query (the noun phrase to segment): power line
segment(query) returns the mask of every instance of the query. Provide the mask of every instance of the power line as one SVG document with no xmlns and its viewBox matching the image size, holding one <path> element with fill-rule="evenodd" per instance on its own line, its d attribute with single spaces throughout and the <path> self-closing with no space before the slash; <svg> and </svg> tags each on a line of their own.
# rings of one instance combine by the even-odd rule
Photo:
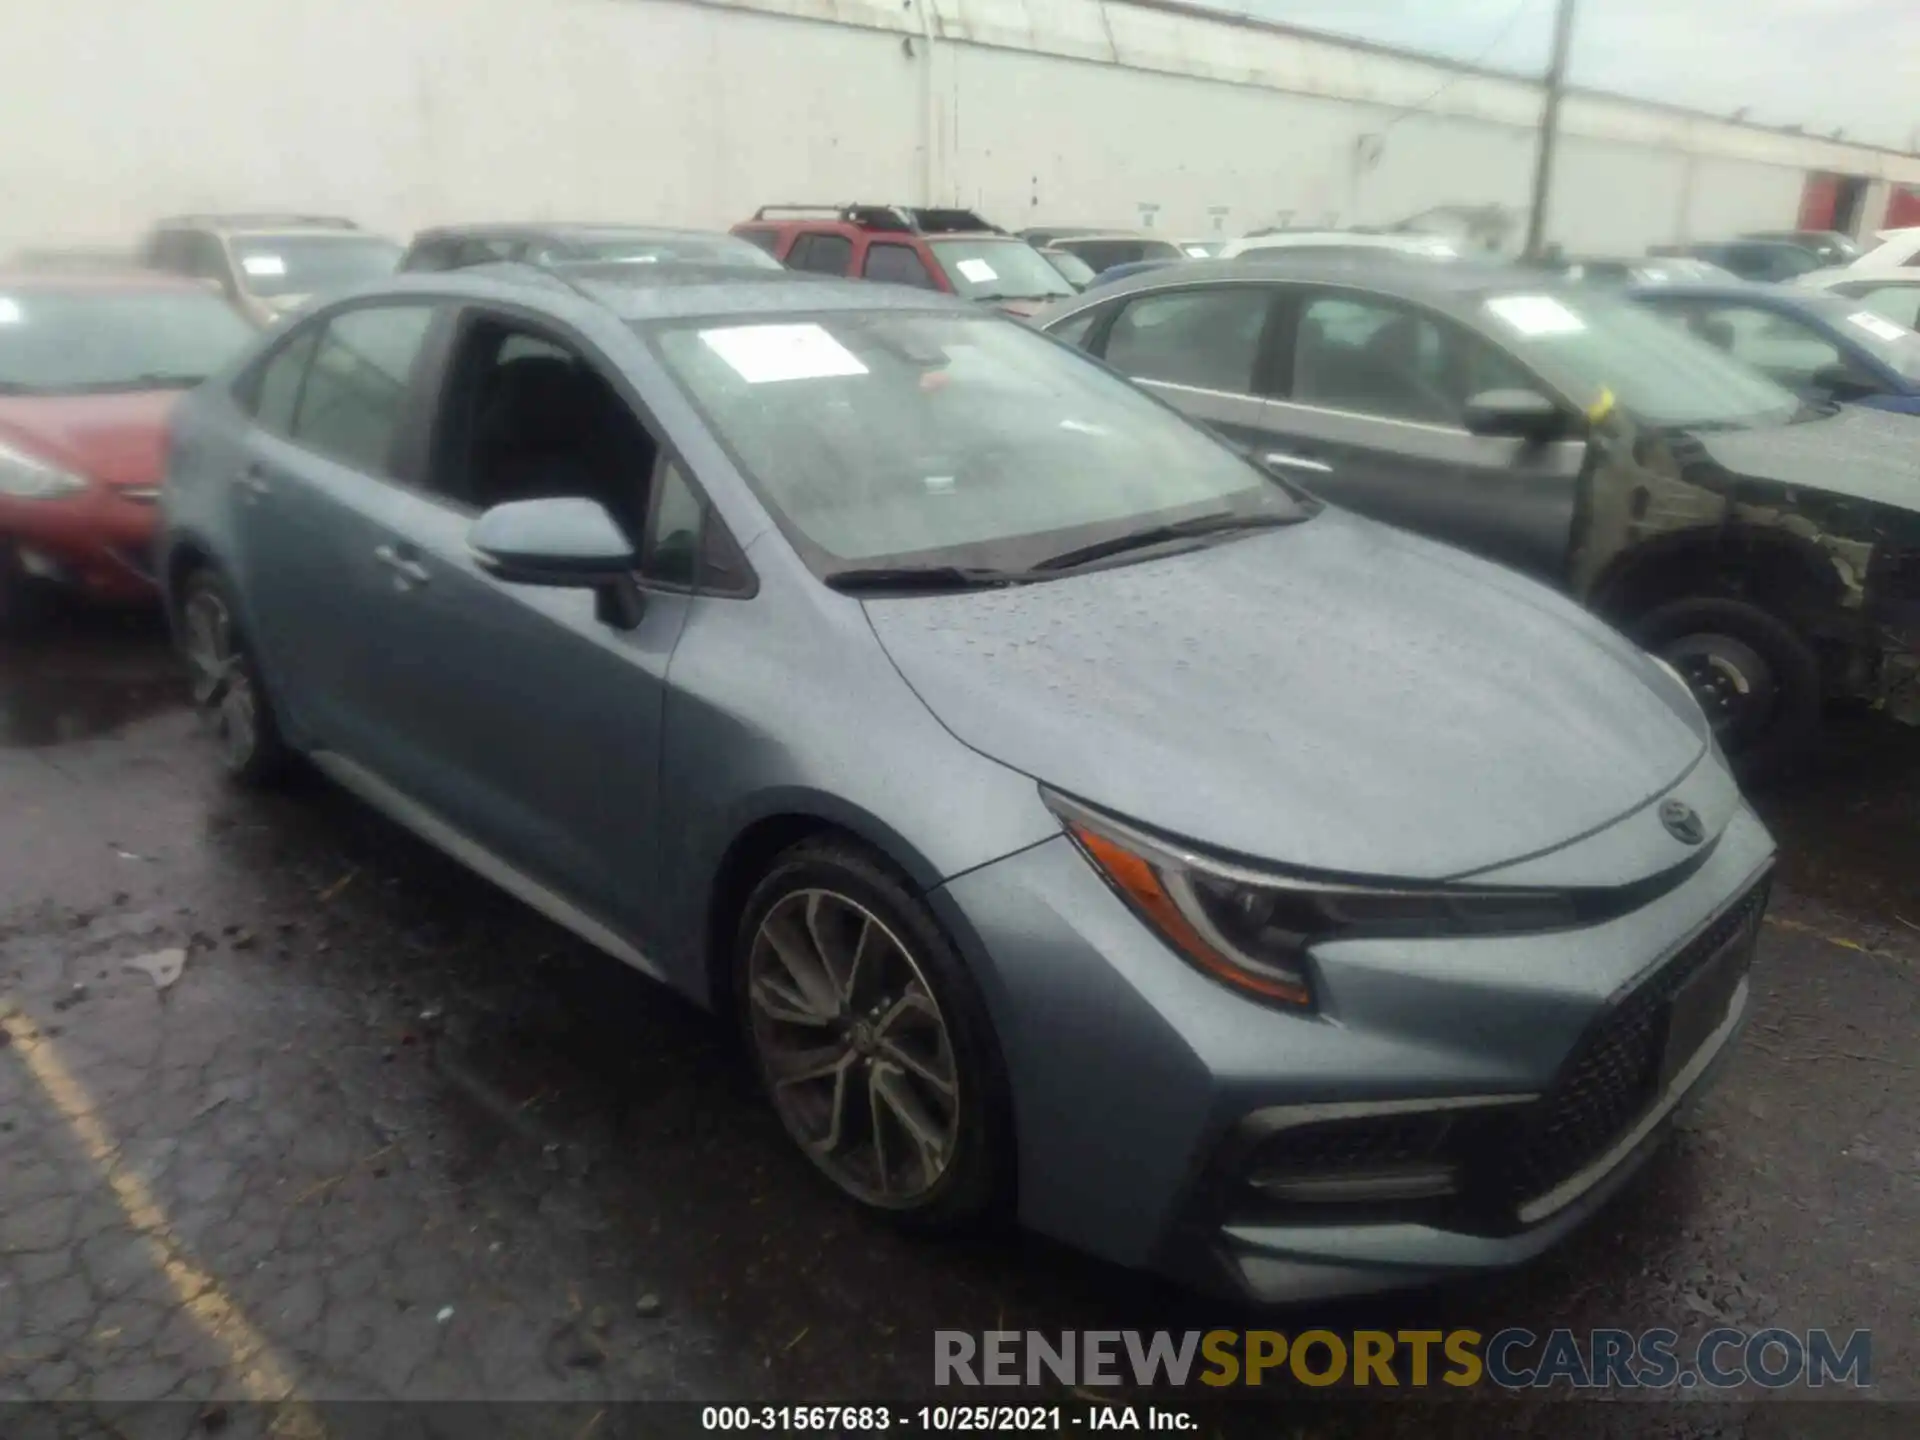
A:
<svg viewBox="0 0 1920 1440">
<path fill-rule="evenodd" d="M 1480 69 L 1491 56 L 1513 33 L 1521 21 L 1534 7 L 1535 0 L 1520 0 L 1494 38 L 1466 64 L 1472 70 Z M 1455 85 L 1469 77 L 1467 70 L 1461 70 L 1453 74 L 1420 102 L 1397 111 L 1381 127 L 1378 133 L 1383 135 L 1400 122 L 1424 111 Z"/>
</svg>

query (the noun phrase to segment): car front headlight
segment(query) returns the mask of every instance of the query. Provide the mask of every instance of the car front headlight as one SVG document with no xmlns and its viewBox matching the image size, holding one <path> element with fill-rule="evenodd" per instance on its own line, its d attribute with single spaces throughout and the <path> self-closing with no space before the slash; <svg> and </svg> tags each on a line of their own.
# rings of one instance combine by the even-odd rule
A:
<svg viewBox="0 0 1920 1440">
<path fill-rule="evenodd" d="M 1415 882 L 1365 881 L 1252 868 L 1202 854 L 1152 835 L 1044 789 L 1043 796 L 1087 858 L 1128 904 L 1179 955 L 1211 977 L 1261 1000 L 1297 1008 L 1315 1004 L 1309 949 L 1324 941 L 1369 937 L 1536 933 L 1581 923 L 1584 907 L 1576 892 Z"/>
<path fill-rule="evenodd" d="M 52 499 L 87 489 L 86 479 L 12 447 L 0 445 L 0 496 L 30 499 Z"/>
</svg>

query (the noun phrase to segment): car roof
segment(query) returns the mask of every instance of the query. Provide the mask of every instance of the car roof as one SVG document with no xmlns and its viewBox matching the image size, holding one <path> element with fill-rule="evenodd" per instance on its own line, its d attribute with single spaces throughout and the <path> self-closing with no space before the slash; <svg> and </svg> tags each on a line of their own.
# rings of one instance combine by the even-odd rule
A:
<svg viewBox="0 0 1920 1440">
<path fill-rule="evenodd" d="M 1807 306 L 1828 299 L 1821 291 L 1810 288 L 1737 280 L 1684 280 L 1632 285 L 1626 292 L 1633 296 L 1667 296 L 1690 299 L 1740 301 L 1783 306 Z"/>
<path fill-rule="evenodd" d="M 679 238 L 687 237 L 732 238 L 725 232 L 688 227 L 594 222 L 488 222 L 436 226 L 420 230 L 413 238 L 414 242 L 453 238 L 505 238 L 536 237 L 564 240 Z"/>
<path fill-rule="evenodd" d="M 75 292 L 82 291 L 152 291 L 209 293 L 200 281 L 183 276 L 129 266 L 123 269 L 0 269 L 0 288 L 18 293 L 29 291 Z"/>
<path fill-rule="evenodd" d="M 687 318 L 828 312 L 941 310 L 978 317 L 989 314 L 976 305 L 936 291 L 789 270 L 675 262 L 644 266 L 589 262 L 537 267 L 515 263 L 495 263 L 446 272 L 405 273 L 388 282 L 354 292 L 357 296 L 425 290 L 462 293 L 507 302 L 526 302 L 530 291 L 561 292 L 603 308 L 622 321 L 641 322 Z"/>
<path fill-rule="evenodd" d="M 1358 288 L 1397 298 L 1455 308 L 1485 293 L 1512 290 L 1586 292 L 1559 276 L 1466 259 L 1420 263 L 1383 258 L 1357 250 L 1346 256 L 1287 257 L 1283 248 L 1269 257 L 1246 255 L 1232 259 L 1195 259 L 1142 272 L 1083 295 L 1098 302 L 1137 291 L 1230 282 L 1264 281 L 1326 284 Z"/>
</svg>

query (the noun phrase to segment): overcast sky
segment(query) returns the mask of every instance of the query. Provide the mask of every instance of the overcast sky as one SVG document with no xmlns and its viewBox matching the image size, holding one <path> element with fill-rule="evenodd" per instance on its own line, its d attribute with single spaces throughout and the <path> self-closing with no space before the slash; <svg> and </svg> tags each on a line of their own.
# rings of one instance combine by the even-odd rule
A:
<svg viewBox="0 0 1920 1440">
<path fill-rule="evenodd" d="M 1848 138 L 1884 145 L 1920 148 L 1920 0 L 1579 0 L 1570 70 L 1573 83 L 1724 113 L 1749 106 L 1751 118 L 1767 123 L 1798 124 L 1821 134 L 1843 126 Z M 1547 62 L 1555 0 L 1212 0 L 1223 7 L 1299 25 L 1512 69 L 1543 71 Z"/>
</svg>

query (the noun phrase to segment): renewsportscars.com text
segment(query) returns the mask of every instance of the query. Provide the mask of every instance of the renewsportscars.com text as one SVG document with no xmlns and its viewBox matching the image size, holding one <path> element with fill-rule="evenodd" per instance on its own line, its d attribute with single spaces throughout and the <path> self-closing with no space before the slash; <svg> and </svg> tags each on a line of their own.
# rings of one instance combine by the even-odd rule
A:
<svg viewBox="0 0 1920 1440">
<path fill-rule="evenodd" d="M 1691 1388 L 1871 1386 L 1871 1332 L 1714 1329 L 1689 1342 L 1671 1329 L 1532 1332 L 1515 1326 L 1486 1335 L 1476 1330 L 1236 1331 L 934 1332 L 934 1379 L 939 1386 L 1104 1385 L 1228 1387 L 1293 1384 L 1315 1387 L 1466 1387 L 1610 1389 Z"/>
</svg>

